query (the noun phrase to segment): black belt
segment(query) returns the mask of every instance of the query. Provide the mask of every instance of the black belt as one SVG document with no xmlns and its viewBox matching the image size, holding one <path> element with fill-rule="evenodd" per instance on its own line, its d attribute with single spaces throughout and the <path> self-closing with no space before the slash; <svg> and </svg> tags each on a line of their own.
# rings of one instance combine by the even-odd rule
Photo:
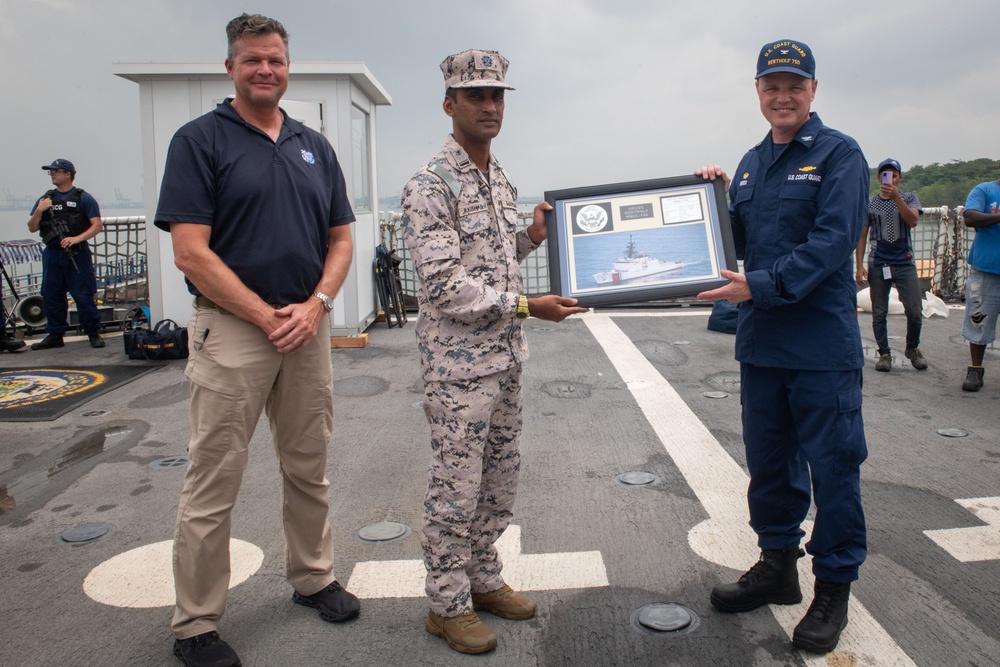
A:
<svg viewBox="0 0 1000 667">
<path fill-rule="evenodd" d="M 195 305 L 198 307 L 214 309 L 224 314 L 232 314 L 231 312 L 220 306 L 206 296 L 199 295 L 195 297 Z M 267 304 L 276 310 L 282 308 L 283 306 L 275 304 Z"/>
<path fill-rule="evenodd" d="M 229 312 L 207 297 L 201 295 L 195 296 L 195 305 L 198 307 L 214 309 L 224 314 L 228 314 Z"/>
</svg>

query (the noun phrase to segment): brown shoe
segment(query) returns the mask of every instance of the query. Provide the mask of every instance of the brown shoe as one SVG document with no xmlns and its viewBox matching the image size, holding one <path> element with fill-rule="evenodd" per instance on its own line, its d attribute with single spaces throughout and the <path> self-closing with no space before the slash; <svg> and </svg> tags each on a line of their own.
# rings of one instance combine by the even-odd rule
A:
<svg viewBox="0 0 1000 667">
<path fill-rule="evenodd" d="M 426 623 L 426 631 L 434 636 L 443 638 L 453 650 L 467 654 L 476 654 L 483 653 L 493 650 L 497 647 L 497 636 L 478 617 L 473 611 L 454 617 L 443 617 L 429 611 Z"/>
<path fill-rule="evenodd" d="M 524 594 L 516 592 L 506 583 L 499 589 L 486 593 L 472 593 L 472 598 L 474 609 L 488 612 L 499 617 L 512 620 L 524 620 L 532 618 L 536 611 L 536 603 Z"/>
</svg>

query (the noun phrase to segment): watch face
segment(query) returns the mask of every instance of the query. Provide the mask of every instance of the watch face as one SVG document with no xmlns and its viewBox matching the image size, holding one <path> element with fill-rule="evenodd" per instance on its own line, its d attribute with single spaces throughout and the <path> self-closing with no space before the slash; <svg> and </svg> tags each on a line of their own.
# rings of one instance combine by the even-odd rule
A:
<svg viewBox="0 0 1000 667">
<path fill-rule="evenodd" d="M 320 299 L 323 304 L 326 311 L 329 312 L 333 309 L 334 303 L 332 299 L 326 295 L 318 293 L 316 293 L 313 295 Z"/>
</svg>

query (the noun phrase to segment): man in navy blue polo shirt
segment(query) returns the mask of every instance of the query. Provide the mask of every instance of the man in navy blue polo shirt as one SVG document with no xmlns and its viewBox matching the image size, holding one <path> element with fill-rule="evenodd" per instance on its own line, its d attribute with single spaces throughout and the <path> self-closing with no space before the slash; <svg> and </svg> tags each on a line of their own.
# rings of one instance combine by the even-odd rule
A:
<svg viewBox="0 0 1000 667">
<path fill-rule="evenodd" d="M 898 185 L 902 178 L 899 161 L 889 158 L 880 162 L 877 172 L 880 182 L 880 192 L 871 196 L 868 204 L 867 217 L 856 251 L 856 282 L 860 287 L 868 283 L 872 306 L 872 326 L 878 349 L 879 358 L 875 367 L 878 372 L 891 371 L 892 360 L 887 331 L 888 306 L 891 286 L 895 284 L 907 321 L 905 355 L 916 370 L 926 370 L 928 365 L 919 347 L 922 318 L 921 296 L 918 276 L 913 254 L 910 230 L 915 227 L 923 210 L 915 193 L 899 192 Z M 865 254 L 869 229 L 872 243 L 872 250 L 865 269 Z"/>
<path fill-rule="evenodd" d="M 289 117 L 278 106 L 288 84 L 288 35 L 281 23 L 263 16 L 242 14 L 227 25 L 228 50 L 226 69 L 235 86 L 235 98 L 179 129 L 172 140 L 165 165 L 155 225 L 171 233 L 176 264 L 183 272 L 196 306 L 189 323 L 190 356 L 186 370 L 191 389 L 191 459 L 180 500 L 174 542 L 174 573 L 177 603 L 173 619 L 174 653 L 185 665 L 240 665 L 238 655 L 216 632 L 226 603 L 230 569 L 230 518 L 247 462 L 248 444 L 263 409 L 267 413 L 281 470 L 287 577 L 296 603 L 317 609 L 322 619 L 333 622 L 355 618 L 361 609 L 357 598 L 340 587 L 333 574 L 333 545 L 328 513 L 327 449 L 333 425 L 329 311 L 350 267 L 353 250 L 350 223 L 354 221 L 341 168 L 326 138 Z"/>
<path fill-rule="evenodd" d="M 806 544 L 816 579 L 813 603 L 793 632 L 794 646 L 821 654 L 834 649 L 846 624 L 850 588 L 866 555 L 866 528 L 860 493 L 860 465 L 867 455 L 861 412 L 863 355 L 857 318 L 852 256 L 859 238 L 868 197 L 869 169 L 855 140 L 827 127 L 810 108 L 816 92 L 815 63 L 810 47 L 793 39 L 765 44 L 758 58 L 756 85 L 761 111 L 770 124 L 770 133 L 743 157 L 731 182 L 719 165 L 706 165 L 695 172 L 708 179 L 722 177 L 729 188 L 732 229 L 745 274 L 723 271 L 730 284 L 698 295 L 700 299 L 725 300 L 740 304 L 735 355 L 740 364 L 744 439 L 750 480 L 748 499 L 750 522 L 762 551 L 759 561 L 736 582 L 714 587 L 711 602 L 720 612 L 745 612 L 768 603 L 795 604 L 802 600 L 796 565 L 811 495 L 817 510 L 811 538 Z"/>
</svg>

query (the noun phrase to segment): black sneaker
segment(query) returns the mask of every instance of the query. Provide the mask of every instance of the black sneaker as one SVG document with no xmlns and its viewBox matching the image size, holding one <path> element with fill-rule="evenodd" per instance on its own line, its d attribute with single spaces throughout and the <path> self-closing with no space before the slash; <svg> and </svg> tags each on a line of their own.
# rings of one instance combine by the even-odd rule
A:
<svg viewBox="0 0 1000 667">
<path fill-rule="evenodd" d="M 4 333 L 0 338 L 0 351 L 4 351 L 13 353 L 25 347 L 25 342 L 9 336 Z"/>
<path fill-rule="evenodd" d="M 806 614 L 793 631 L 793 645 L 802 650 L 823 654 L 833 650 L 838 644 L 840 635 L 848 623 L 848 610 L 851 584 L 828 582 L 816 580 L 814 598 Z"/>
<path fill-rule="evenodd" d="M 240 667 L 242 664 L 237 654 L 226 642 L 222 640 L 217 632 L 212 631 L 182 640 L 175 640 L 173 650 L 175 656 L 189 667 Z"/>
<path fill-rule="evenodd" d="M 88 336 L 91 348 L 105 348 L 105 343 L 99 334 L 100 333 L 89 333 Z"/>
<path fill-rule="evenodd" d="M 297 591 L 293 593 L 293 601 L 298 604 L 318 609 L 322 619 L 329 622 L 340 622 L 352 619 L 358 616 L 360 612 L 360 603 L 357 597 L 345 590 L 338 582 L 334 581 L 325 588 L 314 594 L 306 596 L 301 594 Z"/>
<path fill-rule="evenodd" d="M 37 343 L 31 345 L 31 350 L 40 350 L 65 347 L 62 334 L 48 334 L 47 336 Z"/>
</svg>

